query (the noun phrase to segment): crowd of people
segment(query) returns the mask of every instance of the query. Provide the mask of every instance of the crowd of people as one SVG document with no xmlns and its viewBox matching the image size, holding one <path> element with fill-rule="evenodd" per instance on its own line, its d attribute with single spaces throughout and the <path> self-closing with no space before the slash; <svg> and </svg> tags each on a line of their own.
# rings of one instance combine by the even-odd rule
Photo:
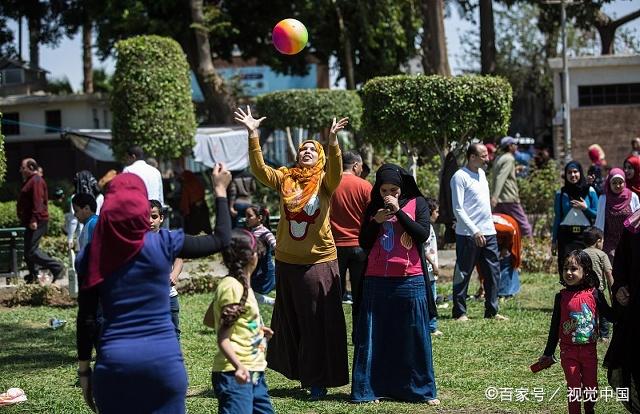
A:
<svg viewBox="0 0 640 414">
<path fill-rule="evenodd" d="M 211 382 L 222 413 L 273 412 L 264 373 L 267 367 L 301 383 L 313 401 L 325 397 L 329 389 L 350 383 L 344 304 L 351 304 L 353 353 L 351 401 L 376 403 L 382 398 L 439 405 L 430 337 L 443 335 L 437 321 L 438 239 L 434 226 L 441 208 L 439 201 L 424 196 L 412 175 L 396 164 L 381 164 L 372 183 L 363 179 L 364 161 L 357 152 L 341 150 L 336 135 L 348 125 L 348 118 L 335 119 L 329 129 L 327 147 L 312 139 L 300 143 L 294 167 L 273 168 L 264 162 L 258 132 L 264 118 L 254 119 L 250 109 L 237 108 L 234 119 L 247 128 L 250 171 L 232 173 L 219 163 L 210 174 L 215 200 L 215 227 L 211 227 L 203 182 L 191 171 L 182 172 L 179 210 L 183 214 L 182 228 L 168 230 L 162 176 L 137 146 L 127 150 L 123 172 L 110 171 L 98 181 L 88 170 L 74 176 L 74 194 L 69 198 L 68 245 L 79 252 L 74 264 L 79 286 L 77 329 L 78 372 L 85 402 L 98 412 L 185 412 L 187 378 L 180 342 L 180 308 L 176 286 L 185 258 L 205 257 L 219 251 L 229 274 L 218 283 L 203 322 L 216 330 L 218 351 L 213 363 Z M 597 387 L 597 340 L 611 341 L 605 360 L 611 385 L 631 387 L 631 407 L 637 407 L 638 362 L 630 342 L 636 323 L 639 263 L 640 205 L 640 155 L 631 153 L 621 168 L 608 169 L 603 151 L 598 145 L 588 148 L 592 163 L 586 175 L 579 161 L 567 162 L 563 172 L 564 184 L 555 195 L 552 241 L 562 290 L 555 297 L 547 345 L 539 362 L 551 365 L 558 342 L 568 387 Z M 493 155 L 491 146 L 473 142 L 466 150 L 464 165 L 453 172 L 448 183 L 450 213 L 455 219 L 456 262 L 452 284 L 452 318 L 461 323 L 469 320 L 466 303 L 471 275 L 477 270 L 484 297 L 484 318 L 506 322 L 510 319 L 499 312 L 501 299 L 518 294 L 523 239 L 534 234 L 520 201 L 517 178 L 522 172 L 515 138 L 503 137 L 488 177 L 485 171 Z M 48 190 L 36 161 L 27 157 L 19 166 L 24 182 L 17 204 L 17 213 L 25 229 L 25 256 L 28 266 L 27 283 L 36 282 L 39 269 L 50 269 L 54 283 L 64 275 L 65 266 L 38 248 L 48 225 Z M 275 231 L 271 230 L 268 209 L 253 201 L 257 181 L 278 192 L 280 220 Z M 259 304 L 274 306 L 270 328 L 265 325 L 260 314 Z M 569 413 L 580 412 L 580 403 L 569 403 Z M 593 406 L 585 403 L 586 412 L 593 412 Z"/>
</svg>

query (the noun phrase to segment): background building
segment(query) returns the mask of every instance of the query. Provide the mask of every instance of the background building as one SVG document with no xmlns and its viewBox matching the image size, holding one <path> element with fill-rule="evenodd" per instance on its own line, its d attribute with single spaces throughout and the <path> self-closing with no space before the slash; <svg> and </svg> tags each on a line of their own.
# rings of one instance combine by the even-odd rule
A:
<svg viewBox="0 0 640 414">
<path fill-rule="evenodd" d="M 630 142 L 633 137 L 640 136 L 640 55 L 619 56 L 614 55 L 591 57 L 578 57 L 569 59 L 570 102 L 572 146 L 572 157 L 586 166 L 590 164 L 587 153 L 588 146 L 596 143 L 601 145 L 606 154 L 608 166 L 621 166 L 625 158 L 630 152 Z M 548 61 L 553 71 L 554 93 L 554 105 L 557 114 L 553 130 L 554 151 L 557 159 L 564 159 L 564 142 L 561 111 L 562 93 L 562 58 L 555 58 Z"/>
</svg>

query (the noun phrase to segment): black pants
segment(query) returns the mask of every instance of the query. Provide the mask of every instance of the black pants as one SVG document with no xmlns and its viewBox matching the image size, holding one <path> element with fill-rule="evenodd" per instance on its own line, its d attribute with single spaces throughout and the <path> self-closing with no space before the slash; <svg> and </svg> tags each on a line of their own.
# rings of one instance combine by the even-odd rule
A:
<svg viewBox="0 0 640 414">
<path fill-rule="evenodd" d="M 346 292 L 346 273 L 349 269 L 353 305 L 352 303 L 352 338 L 353 336 L 353 329 L 355 329 L 361 296 L 362 279 L 367 261 L 367 254 L 362 248 L 358 246 L 343 247 L 337 246 L 338 263 L 341 282 L 341 291 L 343 296 Z"/>
<path fill-rule="evenodd" d="M 27 226 L 24 237 L 24 256 L 28 269 L 30 279 L 37 278 L 36 264 L 41 268 L 49 269 L 54 277 L 57 278 L 63 269 L 63 264 L 47 255 L 46 253 L 39 249 L 39 244 L 41 239 L 46 233 L 48 229 L 48 221 L 39 222 L 36 230 L 31 230 Z"/>
</svg>

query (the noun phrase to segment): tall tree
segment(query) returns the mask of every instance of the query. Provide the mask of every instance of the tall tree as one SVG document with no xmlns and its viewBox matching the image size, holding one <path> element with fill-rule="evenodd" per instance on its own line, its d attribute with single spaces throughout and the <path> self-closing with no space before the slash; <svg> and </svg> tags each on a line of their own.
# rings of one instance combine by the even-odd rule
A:
<svg viewBox="0 0 640 414">
<path fill-rule="evenodd" d="M 104 10 L 103 2 L 99 0 L 53 0 L 60 4 L 62 12 L 62 24 L 68 37 L 73 37 L 77 32 L 81 32 L 83 76 L 83 93 L 94 93 L 93 64 L 93 43 L 92 39 L 94 22 L 97 16 L 101 15 Z"/>
<path fill-rule="evenodd" d="M 450 65 L 449 67 L 444 24 L 444 0 L 421 0 L 421 7 L 423 22 L 422 51 L 422 63 L 425 74 L 437 74 L 447 76 L 451 75 Z"/>
<path fill-rule="evenodd" d="M 201 34 L 208 34 L 211 49 L 218 44 L 225 44 L 231 50 L 232 45 L 227 45 L 226 39 L 231 30 L 218 6 L 204 3 L 200 0 L 197 5 L 189 3 L 189 7 L 184 7 L 184 3 L 171 0 L 105 0 L 104 5 L 104 12 L 96 19 L 97 43 L 98 54 L 103 57 L 111 54 L 114 45 L 118 40 L 141 34 L 153 34 L 170 37 L 177 41 L 185 52 L 191 70 L 195 75 L 206 99 L 207 113 L 207 121 L 211 123 L 228 123 L 232 122 L 230 109 L 219 105 L 226 100 L 226 89 L 216 87 L 216 77 L 201 76 L 200 61 L 201 53 L 207 55 Z M 196 7 L 196 15 L 197 22 L 193 21 L 192 5 Z M 208 56 L 215 51 L 209 49 Z M 201 12 L 197 12 L 200 4 Z"/>
<path fill-rule="evenodd" d="M 8 28 L 6 18 L 0 16 L 0 57 L 11 57 L 16 56 L 17 52 L 13 44 L 14 40 L 14 35 L 13 31 Z"/>
<path fill-rule="evenodd" d="M 480 24 L 480 40 L 481 62 L 481 74 L 494 74 L 496 70 L 496 57 L 495 34 L 493 7 L 493 0 L 479 0 Z"/>
<path fill-rule="evenodd" d="M 60 10 L 54 2 L 42 0 L 0 0 L 0 15 L 15 19 L 23 17 L 26 19 L 28 27 L 29 47 L 29 61 L 31 67 L 40 68 L 39 53 L 39 49 L 42 44 L 57 45 L 63 34 L 60 25 Z"/>
<path fill-rule="evenodd" d="M 192 29 L 194 30 L 196 55 L 197 63 L 197 68 L 196 75 L 203 86 L 202 90 L 210 110 L 218 120 L 227 123 L 231 123 L 232 108 L 234 104 L 222 78 L 217 72 L 213 64 L 212 56 L 212 52 L 209 40 L 209 31 L 206 25 L 204 11 L 203 0 L 189 0 L 191 13 Z"/>
</svg>

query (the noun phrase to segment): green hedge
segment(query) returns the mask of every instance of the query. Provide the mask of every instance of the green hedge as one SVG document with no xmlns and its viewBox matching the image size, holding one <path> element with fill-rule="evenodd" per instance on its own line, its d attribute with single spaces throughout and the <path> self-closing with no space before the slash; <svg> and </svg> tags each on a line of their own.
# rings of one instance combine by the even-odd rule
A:
<svg viewBox="0 0 640 414">
<path fill-rule="evenodd" d="M 172 39 L 158 36 L 140 36 L 116 42 L 117 63 L 113 81 L 113 92 L 111 96 L 111 106 L 113 113 L 113 149 L 117 157 L 122 157 L 130 145 L 139 145 L 148 155 L 162 159 L 177 158 L 193 147 L 196 124 L 194 108 L 191 98 L 191 90 L 189 66 L 184 53 L 178 43 Z"/>
<path fill-rule="evenodd" d="M 259 115 L 267 117 L 264 124 L 265 127 L 276 129 L 284 129 L 288 127 L 302 127 L 307 129 L 311 132 L 317 132 L 330 127 L 333 118 L 350 117 L 349 128 L 356 131 L 361 127 L 362 109 L 362 102 L 356 91 L 342 90 L 316 89 L 302 89 L 273 92 L 257 97 L 256 109 Z"/>
<path fill-rule="evenodd" d="M 520 201 L 524 210 L 529 215 L 535 236 L 542 236 L 550 234 L 552 225 L 555 193 L 562 185 L 559 171 L 555 160 L 550 160 L 541 168 L 532 168 L 530 174 L 525 178 L 519 178 L 518 182 Z"/>
<path fill-rule="evenodd" d="M 7 202 L 0 202 L 0 228 L 15 227 L 22 227 L 16 213 L 16 201 L 9 201 Z M 60 208 L 50 203 L 48 204 L 49 220 L 48 235 L 53 236 L 58 236 L 64 234 L 64 213 Z"/>
<path fill-rule="evenodd" d="M 452 141 L 462 142 L 470 138 L 491 139 L 506 134 L 510 120 L 512 92 L 509 82 L 499 77 L 469 76 L 451 77 L 418 75 L 418 76 L 399 75 L 395 76 L 373 78 L 364 85 L 362 93 L 363 107 L 363 130 L 368 140 L 386 145 L 392 145 L 399 141 L 414 146 L 427 146 Z"/>
<path fill-rule="evenodd" d="M 4 136 L 2 135 L 1 126 L 2 114 L 0 111 L 0 185 L 1 187 L 4 182 L 6 171 L 6 157 L 4 149 Z"/>
</svg>

